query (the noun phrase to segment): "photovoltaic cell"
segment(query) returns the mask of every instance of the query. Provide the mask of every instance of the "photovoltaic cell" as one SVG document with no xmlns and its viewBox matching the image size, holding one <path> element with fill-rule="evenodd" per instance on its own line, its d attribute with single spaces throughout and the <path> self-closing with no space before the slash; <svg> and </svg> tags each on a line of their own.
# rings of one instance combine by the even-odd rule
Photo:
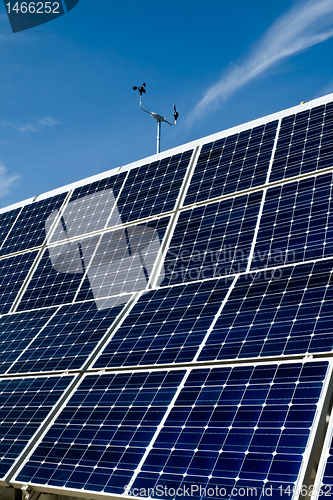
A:
<svg viewBox="0 0 333 500">
<path fill-rule="evenodd" d="M 279 486 L 292 488 L 297 480 L 316 410 L 327 368 L 326 361 L 308 364 L 294 363 L 287 365 L 267 365 L 193 370 L 187 380 L 144 463 L 132 487 L 132 495 L 141 488 L 153 488 L 156 492 L 161 491 L 161 498 L 168 498 L 168 488 L 179 489 L 174 498 L 182 498 L 184 489 L 193 487 L 192 496 L 199 498 L 234 498 L 238 495 L 231 490 L 252 487 L 257 488 L 256 498 L 267 498 L 262 490 L 272 488 L 276 499 L 280 493 Z M 221 494 L 223 487 L 227 493 Z"/>
<path fill-rule="evenodd" d="M 76 391 L 18 476 L 18 480 L 48 485 L 109 493 L 115 492 L 122 493 L 144 453 L 168 407 L 184 375 L 184 371 L 147 372 L 94 375 L 86 376 Z"/>
<path fill-rule="evenodd" d="M 53 318 L 10 368 L 9 373 L 21 373 L 76 369 L 80 368 L 109 328 L 124 306 L 116 306 L 110 309 L 98 310 L 94 302 L 90 302 L 68 306 L 64 306 L 59 309 Z"/>
<path fill-rule="evenodd" d="M 67 388 L 73 377 L 50 377 L 30 378 L 0 379 L 0 476 L 3 477 L 7 472 L 26 445 Z"/>
<path fill-rule="evenodd" d="M 165 259 L 164 266 L 165 280 L 161 283 L 164 285 L 223 276 L 240 272 L 246 269 L 262 197 L 262 191 L 187 210 L 181 212 Z"/>
<path fill-rule="evenodd" d="M 108 367 L 146 365 L 166 363 L 175 363 L 192 361 L 214 318 L 233 279 L 225 279 L 160 289 L 146 293 L 141 297 L 96 362 L 94 367 Z"/>
<path fill-rule="evenodd" d="M 22 353 L 27 346 L 39 332 L 54 312 L 54 309 L 45 309 L 41 310 L 27 312 L 16 314 L 5 315 L 0 318 L 0 373 L 3 374 L 7 371 L 12 364 Z"/>
<path fill-rule="evenodd" d="M 28 253 L 8 258 L 0 259 L 0 314 L 8 313 L 15 300 L 20 289 L 37 255 L 37 251 Z"/>
<path fill-rule="evenodd" d="M 199 357 L 200 361 L 287 355 L 307 353 L 330 352 L 333 347 L 333 289 L 332 285 L 333 259 L 310 263 L 240 276 Z"/>
<path fill-rule="evenodd" d="M 0 249 L 6 237 L 13 225 L 21 209 L 17 207 L 17 209 L 6 212 L 0 214 Z"/>
<path fill-rule="evenodd" d="M 333 178 L 331 173 L 320 176 L 302 180 L 281 186 L 270 188 L 267 192 L 251 268 L 256 269 L 326 257 L 333 255 L 333 222 L 332 199 Z"/>
<path fill-rule="evenodd" d="M 277 129 L 277 120 L 261 126 L 203 145 L 186 197 L 184 205 L 190 204 L 258 186 L 265 184 Z"/>
<path fill-rule="evenodd" d="M 292 115 L 286 117 L 282 119 L 277 148 L 275 153 L 270 182 L 286 179 L 294 176 L 326 168 L 333 166 L 332 158 L 333 138 L 333 102 L 317 107 Z"/>
<path fill-rule="evenodd" d="M 52 211 L 60 208 L 65 198 L 67 193 L 61 193 L 59 195 L 24 206 L 8 237 L 4 243 L 0 251 L 0 255 L 4 255 L 28 249 L 42 245 L 46 236 L 45 225 L 45 221 Z"/>
<path fill-rule="evenodd" d="M 118 207 L 123 223 L 155 215 L 173 210 L 192 154 L 192 149 L 179 154 L 130 170 L 124 186 L 119 196 Z"/>
</svg>

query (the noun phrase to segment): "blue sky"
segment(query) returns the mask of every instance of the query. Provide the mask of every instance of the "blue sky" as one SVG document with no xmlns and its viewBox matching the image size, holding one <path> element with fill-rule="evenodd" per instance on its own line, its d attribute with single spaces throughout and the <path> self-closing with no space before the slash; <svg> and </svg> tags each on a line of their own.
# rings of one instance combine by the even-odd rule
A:
<svg viewBox="0 0 333 500">
<path fill-rule="evenodd" d="M 81 179 L 153 155 L 156 150 L 156 122 L 139 108 L 139 93 L 132 90 L 133 85 L 147 84 L 147 94 L 143 96 L 144 108 L 160 113 L 172 121 L 174 102 L 180 114 L 177 127 L 162 126 L 161 151 L 165 150 L 248 121 L 333 92 L 333 2 L 329 0 L 314 0 L 269 2 L 261 0 L 226 2 L 222 0 L 170 0 L 166 2 L 125 0 L 121 3 L 110 0 L 80 0 L 79 4 L 67 14 L 45 25 L 15 34 L 11 31 L 4 4 L 0 4 L 0 185 L 0 198 L 2 207 Z"/>
</svg>

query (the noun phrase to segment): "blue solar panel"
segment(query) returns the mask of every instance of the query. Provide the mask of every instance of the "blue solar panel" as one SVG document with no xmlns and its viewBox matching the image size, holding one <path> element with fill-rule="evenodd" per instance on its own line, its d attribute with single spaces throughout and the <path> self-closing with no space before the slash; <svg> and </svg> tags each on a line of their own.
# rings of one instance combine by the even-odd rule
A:
<svg viewBox="0 0 333 500">
<path fill-rule="evenodd" d="M 124 180 L 126 176 L 126 173 L 120 173 L 110 177 L 104 178 L 89 184 L 86 184 L 75 189 L 72 195 L 71 194 L 70 203 L 80 198 L 92 195 L 100 192 L 106 190 L 112 189 L 114 194 L 115 198 L 117 197 L 123 184 Z"/>
<path fill-rule="evenodd" d="M 122 221 L 126 222 L 148 217 L 173 210 L 192 154 L 192 149 L 167 158 L 130 170 L 124 186 L 120 194 L 118 205 Z"/>
<path fill-rule="evenodd" d="M 0 255 L 5 255 L 36 247 L 42 245 L 46 237 L 45 222 L 49 215 L 55 210 L 60 208 L 66 196 L 66 192 L 59 195 L 24 206 L 12 229 L 0 250 Z"/>
<path fill-rule="evenodd" d="M 311 428 L 328 363 L 319 362 L 311 364 L 267 365 L 193 370 L 173 407 L 131 488 L 131 494 L 138 496 L 141 488 L 155 492 L 150 495 L 156 498 L 160 490 L 162 498 L 181 497 L 187 487 L 194 497 L 233 498 L 243 495 L 240 488 L 255 487 L 258 493 L 251 492 L 257 498 L 265 497 L 263 490 L 274 491 L 274 497 L 279 495 L 281 484 L 284 491 L 288 486 L 292 489 L 299 473 Z M 171 488 L 180 488 L 175 495 L 170 495 Z"/>
<path fill-rule="evenodd" d="M 145 289 L 151 277 L 156 260 L 161 248 L 163 239 L 170 221 L 170 217 L 164 217 L 147 223 L 130 226 L 104 234 L 101 238 L 98 246 L 92 257 L 87 273 L 87 278 L 83 284 L 76 300 L 86 300 L 92 293 L 97 304 L 104 297 L 137 291 Z M 158 282 L 164 278 L 163 271 Z M 87 252 L 89 258 L 90 248 Z M 85 260 L 85 249 L 83 253 Z"/>
<path fill-rule="evenodd" d="M 78 244 L 66 244 L 46 249 L 32 277 L 20 303 L 17 310 L 28 310 L 37 308 L 54 306 L 72 302 L 83 278 L 84 274 L 84 270 L 82 266 Z M 89 243 L 97 239 L 90 238 Z M 91 294 L 90 299 L 94 298 Z"/>
<path fill-rule="evenodd" d="M 61 307 L 48 324 L 14 363 L 8 373 L 20 373 L 75 369 L 81 368 L 93 349 L 105 334 L 121 310 L 123 306 L 117 306 L 99 311 L 94 302 Z"/>
<path fill-rule="evenodd" d="M 232 279 L 223 279 L 168 288 L 164 288 L 149 292 L 143 295 L 127 317 L 93 367 L 106 367 L 148 365 L 166 363 L 176 363 L 192 361 L 212 322 L 230 286 Z"/>
<path fill-rule="evenodd" d="M 0 248 L 12 227 L 21 209 L 17 207 L 17 209 L 6 212 L 0 214 Z"/>
<path fill-rule="evenodd" d="M 303 174 L 333 166 L 332 158 L 333 136 L 333 103 L 329 103 L 296 114 L 288 116 L 282 119 L 281 127 L 270 178 L 270 182 L 289 178 L 296 175 Z"/>
<path fill-rule="evenodd" d="M 165 259 L 163 272 L 165 273 L 165 278 L 162 284 L 171 284 L 223 276 L 237 273 L 246 270 L 263 192 L 258 192 L 195 208 L 181 212 Z"/>
<path fill-rule="evenodd" d="M 185 199 L 184 205 L 190 204 L 258 186 L 265 184 L 273 148 L 278 121 L 273 121 L 261 126 L 253 128 L 213 142 L 203 146 Z"/>
<path fill-rule="evenodd" d="M 267 192 L 251 268 L 255 269 L 332 256 L 333 252 L 332 211 L 332 200 L 333 178 L 331 173 L 324 175 L 310 178 L 276 187 L 270 188 Z"/>
<path fill-rule="evenodd" d="M 75 189 L 50 240 L 52 242 L 64 240 L 104 229 L 107 225 L 111 226 L 121 223 L 119 212 L 116 205 L 116 200 L 126 175 L 127 174 L 123 173 L 115 176 L 97 181 L 91 184 L 85 185 Z M 46 222 L 46 227 L 51 227 L 54 220 L 58 215 L 58 210 L 54 210 L 49 216 Z"/>
<path fill-rule="evenodd" d="M 56 311 L 53 309 L 42 310 L 27 312 L 16 314 L 5 315 L 0 318 L 0 373 L 4 374 L 22 353 L 28 345 L 45 325 L 51 316 Z"/>
<path fill-rule="evenodd" d="M 3 477 L 7 472 L 41 424 L 57 402 L 74 377 L 41 377 L 39 378 L 30 378 L 0 379 L 0 476 Z"/>
<path fill-rule="evenodd" d="M 332 325 L 333 316 L 332 297 L 333 289 L 332 285 L 333 259 L 324 261 L 277 269 L 272 271 L 261 272 L 240 276 L 199 357 L 200 361 L 209 360 L 288 355 L 331 351 L 333 347 L 333 336 Z"/>
<path fill-rule="evenodd" d="M 18 480 L 70 488 L 109 492 L 124 492 L 124 488 L 133 474 L 166 411 L 184 375 L 185 371 L 163 372 L 122 373 L 86 376 L 83 381 L 18 476 Z"/>
<path fill-rule="evenodd" d="M 37 251 L 4 259 L 0 259 L 0 314 L 8 313 L 15 300 L 20 289 L 37 255 Z"/>
</svg>

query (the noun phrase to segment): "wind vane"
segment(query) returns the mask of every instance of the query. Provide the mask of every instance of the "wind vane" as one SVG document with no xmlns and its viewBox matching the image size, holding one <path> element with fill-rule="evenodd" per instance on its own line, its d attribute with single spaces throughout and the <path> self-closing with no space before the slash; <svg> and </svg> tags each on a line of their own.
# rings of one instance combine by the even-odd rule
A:
<svg viewBox="0 0 333 500">
<path fill-rule="evenodd" d="M 142 94 L 146 93 L 146 88 L 145 90 L 146 85 L 144 82 L 141 87 L 134 86 L 132 90 L 138 90 L 140 94 L 140 105 L 141 109 L 152 116 L 157 122 L 157 153 L 161 152 L 160 151 L 160 147 L 161 127 L 161 123 L 164 122 L 168 123 L 171 127 L 176 125 L 179 114 L 176 109 L 175 103 L 173 107 L 174 109 L 174 123 L 170 123 L 167 119 L 158 114 L 157 113 L 148 111 L 142 107 Z"/>
</svg>

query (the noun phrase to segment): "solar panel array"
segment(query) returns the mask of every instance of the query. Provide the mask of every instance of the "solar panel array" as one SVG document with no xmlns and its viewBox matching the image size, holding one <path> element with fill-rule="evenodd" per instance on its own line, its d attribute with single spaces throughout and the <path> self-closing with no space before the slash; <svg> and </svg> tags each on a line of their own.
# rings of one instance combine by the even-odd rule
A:
<svg viewBox="0 0 333 500">
<path fill-rule="evenodd" d="M 147 162 L 138 162 L 0 211 L 0 484 L 25 489 L 32 499 L 34 490 L 79 498 L 145 497 L 179 499 L 183 497 L 231 499 L 241 496 L 292 498 L 314 491 L 317 499 L 329 490 L 333 475 L 333 422 L 326 423 L 332 407 L 333 295 L 333 228 L 332 223 L 333 153 L 333 95 L 329 96 L 158 155 Z"/>
</svg>

